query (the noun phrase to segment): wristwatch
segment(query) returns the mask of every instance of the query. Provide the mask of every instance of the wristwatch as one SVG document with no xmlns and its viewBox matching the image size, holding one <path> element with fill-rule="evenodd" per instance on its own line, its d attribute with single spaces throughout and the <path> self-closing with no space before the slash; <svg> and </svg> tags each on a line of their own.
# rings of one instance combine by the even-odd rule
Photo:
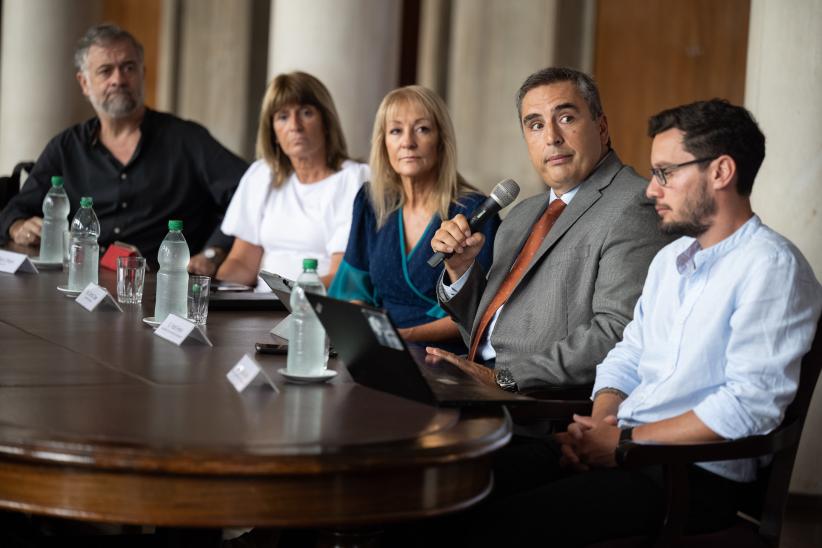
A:
<svg viewBox="0 0 822 548">
<path fill-rule="evenodd" d="M 629 442 L 632 441 L 632 435 L 634 428 L 632 427 L 628 427 L 620 430 L 619 443 Z"/>
<path fill-rule="evenodd" d="M 510 370 L 506 368 L 495 368 L 495 380 L 498 386 L 502 389 L 509 392 L 517 392 L 518 390 L 517 384 Z"/>
<path fill-rule="evenodd" d="M 217 248 L 213 247 L 208 247 L 203 250 L 203 256 L 210 261 L 214 262 L 216 258 L 218 253 Z"/>
</svg>

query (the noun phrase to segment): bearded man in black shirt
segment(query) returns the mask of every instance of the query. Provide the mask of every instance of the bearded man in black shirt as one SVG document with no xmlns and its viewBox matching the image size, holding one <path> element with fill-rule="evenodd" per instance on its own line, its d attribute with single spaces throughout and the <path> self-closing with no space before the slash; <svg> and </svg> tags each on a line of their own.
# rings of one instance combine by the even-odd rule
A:
<svg viewBox="0 0 822 548">
<path fill-rule="evenodd" d="M 101 225 L 100 245 L 102 249 L 117 240 L 136 245 L 151 263 L 155 263 L 159 246 L 166 233 L 168 219 L 183 219 L 186 238 L 193 255 L 189 268 L 192 272 L 213 275 L 233 241 L 219 231 L 219 224 L 240 179 L 249 165 L 221 145 L 200 125 L 146 108 L 144 104 L 144 69 L 142 45 L 129 33 L 113 25 L 105 24 L 90 28 L 77 45 L 74 59 L 77 70 L 77 80 L 96 113 L 96 117 L 65 130 L 50 141 L 38 159 L 25 185 L 0 214 L 0 239 L 10 239 L 21 245 L 38 245 L 42 224 L 42 202 L 49 189 L 52 175 L 61 175 L 71 204 L 70 218 L 75 214 L 82 196 L 91 196 Z"/>
</svg>

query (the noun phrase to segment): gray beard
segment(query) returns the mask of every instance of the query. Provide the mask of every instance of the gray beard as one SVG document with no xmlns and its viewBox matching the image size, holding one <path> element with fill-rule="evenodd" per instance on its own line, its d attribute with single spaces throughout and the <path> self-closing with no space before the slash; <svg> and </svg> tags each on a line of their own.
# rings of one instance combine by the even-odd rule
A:
<svg viewBox="0 0 822 548">
<path fill-rule="evenodd" d="M 138 100 L 131 94 L 118 94 L 108 99 L 104 100 L 101 106 L 103 111 L 113 118 L 125 117 L 133 113 L 138 107 Z"/>
<path fill-rule="evenodd" d="M 112 118 L 121 118 L 126 117 L 134 113 L 142 105 L 142 93 L 136 94 L 127 91 L 123 93 L 112 94 L 105 98 L 100 102 L 93 100 L 91 101 L 95 109 L 103 112 Z"/>
</svg>

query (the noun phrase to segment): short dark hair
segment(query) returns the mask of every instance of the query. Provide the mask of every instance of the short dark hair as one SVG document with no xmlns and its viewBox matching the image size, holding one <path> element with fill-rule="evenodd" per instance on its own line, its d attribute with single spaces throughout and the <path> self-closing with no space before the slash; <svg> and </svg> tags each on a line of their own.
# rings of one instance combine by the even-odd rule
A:
<svg viewBox="0 0 822 548">
<path fill-rule="evenodd" d="M 713 99 L 708 101 L 700 101 L 662 111 L 649 119 L 648 134 L 651 138 L 670 129 L 678 129 L 684 133 L 683 145 L 686 150 L 697 158 L 727 155 L 735 160 L 737 171 L 737 192 L 743 196 L 750 196 L 756 175 L 765 157 L 765 138 L 751 113 L 743 107 L 733 105 L 722 99 Z"/>
<path fill-rule="evenodd" d="M 522 102 L 526 94 L 533 89 L 542 86 L 562 82 L 569 82 L 573 83 L 586 103 L 595 121 L 604 114 L 597 86 L 593 78 L 585 73 L 574 69 L 563 67 L 549 67 L 531 74 L 520 87 L 516 96 L 516 103 L 519 119 L 522 119 Z"/>
<path fill-rule="evenodd" d="M 74 54 L 74 64 L 78 72 L 84 71 L 86 63 L 89 48 L 94 45 L 103 46 L 118 42 L 125 41 L 129 41 L 136 51 L 141 65 L 144 61 L 144 50 L 142 44 L 135 39 L 133 35 L 116 25 L 108 23 L 104 23 L 91 27 L 78 42 Z"/>
</svg>

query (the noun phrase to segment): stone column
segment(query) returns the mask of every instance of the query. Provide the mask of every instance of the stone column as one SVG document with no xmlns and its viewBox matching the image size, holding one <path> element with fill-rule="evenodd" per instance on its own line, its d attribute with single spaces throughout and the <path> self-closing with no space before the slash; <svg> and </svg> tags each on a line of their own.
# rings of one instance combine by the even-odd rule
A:
<svg viewBox="0 0 822 548">
<path fill-rule="evenodd" d="M 73 63 L 73 51 L 76 43 L 88 27 L 98 22 L 101 12 L 101 0 L 54 1 L 50 0 L 3 0 L 2 5 L 2 30 L 0 92 L 0 174 L 9 174 L 16 163 L 25 160 L 36 160 L 49 140 L 63 129 L 94 114 L 83 96 L 76 81 Z"/>
<path fill-rule="evenodd" d="M 177 112 L 177 89 L 178 89 L 180 16 L 181 7 L 180 0 L 163 0 L 161 7 L 161 16 L 158 49 L 156 101 L 156 107 L 158 111 Z"/>
<path fill-rule="evenodd" d="M 401 4 L 400 0 L 305 0 L 298 2 L 272 0 L 268 71 L 269 79 L 279 73 L 301 70 L 316 76 L 327 86 L 336 104 L 352 157 L 367 160 L 370 147 L 370 136 L 377 107 L 385 94 L 396 86 L 398 78 Z"/>
<path fill-rule="evenodd" d="M 590 1 L 570 2 L 566 0 L 520 0 L 516 2 L 500 2 L 493 0 L 453 0 L 451 23 L 449 70 L 446 96 L 456 127 L 460 170 L 469 182 L 489 192 L 499 180 L 509 177 L 517 181 L 521 188 L 520 199 L 542 192 L 547 188 L 530 164 L 520 128 L 515 105 L 515 93 L 527 76 L 539 69 L 558 64 L 585 69 L 591 65 L 590 57 L 593 19 Z"/>
<path fill-rule="evenodd" d="M 822 137 L 816 125 L 822 117 L 822 102 L 818 99 L 822 85 L 822 41 L 819 37 L 819 30 L 822 26 L 822 0 L 793 0 L 790 5 L 762 0 L 753 0 L 751 6 L 745 99 L 746 107 L 752 111 L 766 136 L 766 158 L 754 185 L 752 199 L 754 209 L 767 224 L 794 242 L 811 263 L 818 279 L 822 274 Z M 818 386 L 804 428 L 791 486 L 792 491 L 822 495 L 822 474 L 819 470 L 818 457 L 822 451 L 822 395 Z"/>
<path fill-rule="evenodd" d="M 268 16 L 268 0 L 237 0 L 230 2 L 219 0 L 180 0 L 178 15 L 180 32 L 178 57 L 176 110 L 181 117 L 194 120 L 206 126 L 221 143 L 240 156 L 250 159 L 253 155 L 259 101 L 264 89 L 265 68 L 264 55 L 267 33 L 260 37 L 260 20 L 264 32 Z"/>
<path fill-rule="evenodd" d="M 420 18 L 419 42 L 417 68 L 417 83 L 436 91 L 442 98 L 447 100 L 448 56 L 450 37 L 452 0 L 422 0 Z"/>
</svg>

